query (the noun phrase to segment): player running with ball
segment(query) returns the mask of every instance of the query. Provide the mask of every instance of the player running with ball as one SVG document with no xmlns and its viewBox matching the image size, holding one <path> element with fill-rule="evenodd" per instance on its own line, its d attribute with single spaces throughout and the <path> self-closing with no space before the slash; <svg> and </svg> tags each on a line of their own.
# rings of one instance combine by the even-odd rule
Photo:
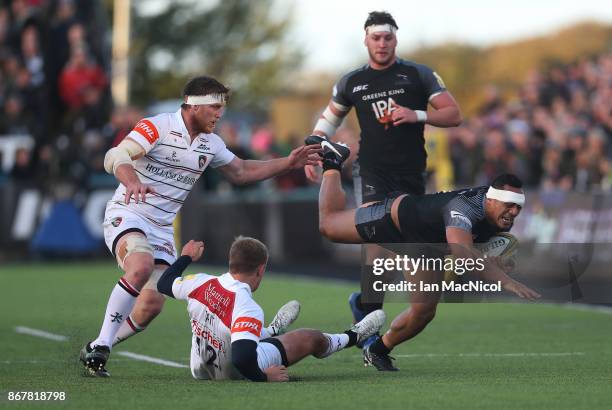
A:
<svg viewBox="0 0 612 410">
<path fill-rule="evenodd" d="M 323 177 L 319 197 L 319 227 L 322 234 L 333 242 L 350 243 L 375 243 L 448 244 L 453 255 L 458 258 L 479 258 L 483 255 L 472 245 L 476 242 L 485 242 L 499 232 L 506 232 L 511 229 L 525 202 L 521 181 L 514 175 L 506 174 L 498 176 L 491 185 L 462 190 L 424 195 L 392 194 L 379 201 L 368 203 L 356 209 L 345 209 L 346 203 L 340 180 L 340 169 L 350 153 L 349 149 L 341 144 L 325 141 L 320 144 L 323 148 Z M 378 338 L 364 349 L 364 361 L 380 370 L 396 370 L 388 354 L 397 345 L 419 334 L 434 317 L 441 292 L 433 292 L 420 296 L 417 301 L 411 303 L 410 309 L 395 317 L 386 334 Z M 540 297 L 538 293 L 509 277 L 495 261 L 488 260 L 482 273 L 482 279 L 499 282 L 505 290 L 514 293 L 522 298 L 533 299 Z M 428 280 L 441 282 L 443 272 L 430 271 L 424 273 Z M 305 142 L 317 145 L 318 141 L 308 136 Z"/>
</svg>

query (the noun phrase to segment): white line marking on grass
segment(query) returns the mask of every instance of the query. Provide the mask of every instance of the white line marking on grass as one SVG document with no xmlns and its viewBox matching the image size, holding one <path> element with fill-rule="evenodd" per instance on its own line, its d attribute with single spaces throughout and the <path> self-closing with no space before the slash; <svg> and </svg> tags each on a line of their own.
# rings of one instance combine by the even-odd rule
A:
<svg viewBox="0 0 612 410">
<path fill-rule="evenodd" d="M 576 356 L 582 356 L 586 354 L 583 352 L 543 352 L 539 353 L 529 352 L 516 352 L 514 353 L 458 353 L 454 354 L 434 353 L 410 354 L 402 354 L 394 355 L 395 357 L 410 358 L 414 358 L 425 357 L 429 358 L 444 357 L 553 357 Z"/>
<path fill-rule="evenodd" d="M 133 359 L 162 365 L 170 367 L 181 368 L 189 368 L 189 366 L 184 364 L 179 363 L 166 360 L 153 357 L 139 354 L 127 351 L 120 351 L 115 353 L 116 354 Z"/>
<path fill-rule="evenodd" d="M 572 303 L 569 303 L 560 305 L 567 309 L 581 311 L 598 312 L 596 313 L 612 314 L 612 307 L 608 306 L 598 305 L 592 305 Z"/>
<path fill-rule="evenodd" d="M 67 336 L 55 334 L 41 330 L 27 327 L 23 326 L 18 326 L 14 328 L 16 333 L 24 334 L 56 341 L 67 341 L 68 337 Z"/>
<path fill-rule="evenodd" d="M 127 351 L 120 351 L 115 353 L 117 354 L 134 360 L 138 360 L 176 368 L 189 368 L 189 366 L 184 364 L 153 357 L 139 354 Z M 67 341 L 69 339 L 67 336 L 55 334 L 38 329 L 21 326 L 15 327 L 15 332 L 21 334 L 25 334 L 33 336 L 61 342 Z M 10 364 L 12 361 L 5 361 L 0 363 L 5 364 Z"/>
</svg>

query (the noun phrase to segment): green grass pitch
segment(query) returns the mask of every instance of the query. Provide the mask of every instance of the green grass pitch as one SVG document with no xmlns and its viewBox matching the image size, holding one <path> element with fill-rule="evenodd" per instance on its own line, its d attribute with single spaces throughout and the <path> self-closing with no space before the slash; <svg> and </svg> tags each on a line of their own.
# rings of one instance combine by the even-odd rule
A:
<svg viewBox="0 0 612 410">
<path fill-rule="evenodd" d="M 0 270 L 2 293 L 0 300 L 0 407 L 37 408 L 138 408 L 281 409 L 356 408 L 385 409 L 453 408 L 580 409 L 612 408 L 612 318 L 610 314 L 568 309 L 561 306 L 525 304 L 441 304 L 436 318 L 422 334 L 394 350 L 400 372 L 383 374 L 362 366 L 359 349 L 349 349 L 324 360 L 309 358 L 289 369 L 293 381 L 285 384 L 259 384 L 243 381 L 221 382 L 199 382 L 192 379 L 188 369 L 169 367 L 119 356 L 115 352 L 128 351 L 187 364 L 190 346 L 190 331 L 184 303 L 169 299 L 163 313 L 145 332 L 116 347 L 108 365 L 112 379 L 83 378 L 77 358 L 81 345 L 96 334 L 109 292 L 118 278 L 118 270 L 111 264 L 50 264 L 4 265 Z M 351 321 L 346 299 L 357 284 L 268 274 L 255 297 L 270 319 L 277 308 L 290 299 L 298 299 L 302 304 L 302 313 L 294 327 L 313 327 L 328 331 L 343 331 Z M 8 391 L 65 391 L 66 402 L 7 402 Z M 68 336 L 68 341 L 53 341 L 14 332 L 19 325 Z M 385 306 L 389 320 L 405 306 L 394 303 Z M 195 272 L 199 267 L 193 266 L 187 271 Z"/>
</svg>

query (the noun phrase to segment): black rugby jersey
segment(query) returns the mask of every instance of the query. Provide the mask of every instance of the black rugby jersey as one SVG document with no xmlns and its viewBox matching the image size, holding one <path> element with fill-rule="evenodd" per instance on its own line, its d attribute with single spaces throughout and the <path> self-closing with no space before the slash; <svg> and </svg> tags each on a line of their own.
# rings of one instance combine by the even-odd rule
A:
<svg viewBox="0 0 612 410">
<path fill-rule="evenodd" d="M 408 196 L 403 199 L 399 208 L 399 219 L 402 235 L 407 242 L 446 243 L 446 227 L 456 227 L 471 232 L 474 242 L 480 243 L 488 241 L 491 237 L 502 230 L 487 221 L 485 215 L 485 202 L 488 186 L 430 194 L 419 196 Z"/>
<path fill-rule="evenodd" d="M 396 104 L 415 110 L 426 111 L 430 97 L 446 90 L 443 82 L 439 76 L 427 66 L 408 61 L 397 59 L 394 64 L 384 70 L 376 70 L 366 65 L 343 76 L 334 87 L 332 98 L 334 102 L 349 107 L 354 105 L 361 130 L 359 161 L 361 167 L 371 169 L 423 173 L 426 166 L 426 154 L 424 142 L 424 123 L 404 124 L 394 126 L 391 119 L 390 102 L 392 98 Z"/>
</svg>

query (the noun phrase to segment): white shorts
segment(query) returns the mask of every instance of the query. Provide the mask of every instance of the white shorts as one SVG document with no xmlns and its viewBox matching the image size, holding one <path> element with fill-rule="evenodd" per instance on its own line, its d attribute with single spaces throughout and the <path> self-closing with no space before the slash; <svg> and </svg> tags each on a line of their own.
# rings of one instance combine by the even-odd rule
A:
<svg viewBox="0 0 612 410">
<path fill-rule="evenodd" d="M 226 371 L 220 373 L 210 366 L 203 362 L 197 343 L 192 343 L 190 366 L 193 378 L 201 380 L 209 380 L 213 379 L 217 380 L 230 379 L 237 380 L 244 379 L 240 373 L 229 363 L 224 363 L 220 364 L 222 368 L 232 370 Z M 272 366 L 278 366 L 283 365 L 283 361 L 281 353 L 274 344 L 266 342 L 259 342 L 257 350 L 258 365 L 262 371 Z"/>
<path fill-rule="evenodd" d="M 129 209 L 115 204 L 109 203 L 106 209 L 103 225 L 105 243 L 112 254 L 115 255 L 115 247 L 120 237 L 129 232 L 141 232 L 146 236 L 147 240 L 153 249 L 153 256 L 155 260 L 155 264 L 166 264 L 170 265 L 176 261 L 176 250 L 174 240 L 174 230 L 172 226 L 158 226 L 144 217 L 134 212 Z M 149 283 L 144 288 L 150 288 Z"/>
</svg>

